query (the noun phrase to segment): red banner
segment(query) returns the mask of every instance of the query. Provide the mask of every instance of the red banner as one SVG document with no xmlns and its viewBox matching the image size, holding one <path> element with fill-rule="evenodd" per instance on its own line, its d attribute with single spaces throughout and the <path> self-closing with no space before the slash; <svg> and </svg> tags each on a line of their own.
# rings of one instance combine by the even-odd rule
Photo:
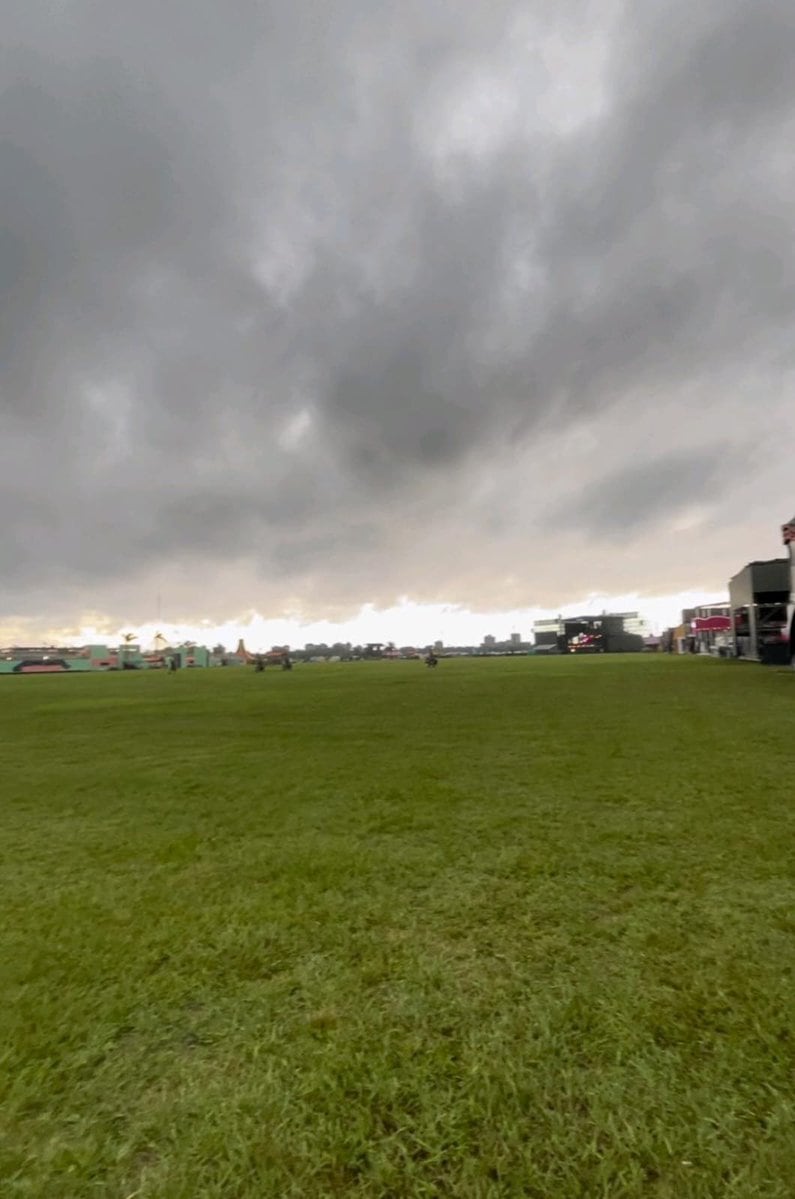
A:
<svg viewBox="0 0 795 1199">
<path fill-rule="evenodd" d="M 732 628 L 732 622 L 730 617 L 724 616 L 715 616 L 707 618 L 698 618 L 693 621 L 693 629 L 698 632 L 705 631 L 713 632 L 728 631 Z"/>
</svg>

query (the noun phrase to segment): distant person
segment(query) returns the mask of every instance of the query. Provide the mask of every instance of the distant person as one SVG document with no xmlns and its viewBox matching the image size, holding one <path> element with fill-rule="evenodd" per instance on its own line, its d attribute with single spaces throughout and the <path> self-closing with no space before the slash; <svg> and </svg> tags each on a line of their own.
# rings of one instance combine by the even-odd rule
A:
<svg viewBox="0 0 795 1199">
<path fill-rule="evenodd" d="M 168 660 L 168 669 L 169 673 L 175 673 L 178 668 L 178 664 L 177 660 L 176 655 L 171 655 Z"/>
<path fill-rule="evenodd" d="M 292 670 L 292 663 L 289 655 L 285 654 L 282 659 L 282 670 L 287 671 Z"/>
<path fill-rule="evenodd" d="M 430 651 L 426 657 L 425 661 L 426 665 L 430 668 L 435 668 L 438 664 L 438 659 L 432 650 Z"/>
<path fill-rule="evenodd" d="M 261 654 L 257 654 L 255 660 L 255 672 L 261 672 L 265 670 L 265 664 L 263 658 Z"/>
</svg>

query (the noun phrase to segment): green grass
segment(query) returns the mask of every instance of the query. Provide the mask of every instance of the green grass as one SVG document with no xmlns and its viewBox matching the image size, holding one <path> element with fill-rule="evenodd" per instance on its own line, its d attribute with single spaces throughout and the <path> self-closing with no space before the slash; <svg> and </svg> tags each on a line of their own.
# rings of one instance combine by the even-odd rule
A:
<svg viewBox="0 0 795 1199">
<path fill-rule="evenodd" d="M 223 1199 L 325 1196 L 586 1199 L 641 1197 L 790 1199 L 795 1191 L 793 832 L 795 678 L 786 672 L 719 662 L 608 656 L 600 659 L 445 661 L 435 673 L 415 663 L 297 667 L 291 674 L 230 671 L 1 680 L 0 1193 L 4 1196 Z"/>
</svg>

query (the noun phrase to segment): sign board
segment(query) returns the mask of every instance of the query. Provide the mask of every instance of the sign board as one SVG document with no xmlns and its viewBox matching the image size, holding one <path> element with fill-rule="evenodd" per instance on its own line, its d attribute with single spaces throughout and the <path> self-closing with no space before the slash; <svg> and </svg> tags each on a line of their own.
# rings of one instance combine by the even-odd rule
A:
<svg viewBox="0 0 795 1199">
<path fill-rule="evenodd" d="M 732 626 L 732 621 L 730 617 L 726 616 L 715 616 L 707 618 L 698 618 L 694 620 L 692 626 L 694 631 L 709 631 L 714 632 L 731 630 Z"/>
</svg>

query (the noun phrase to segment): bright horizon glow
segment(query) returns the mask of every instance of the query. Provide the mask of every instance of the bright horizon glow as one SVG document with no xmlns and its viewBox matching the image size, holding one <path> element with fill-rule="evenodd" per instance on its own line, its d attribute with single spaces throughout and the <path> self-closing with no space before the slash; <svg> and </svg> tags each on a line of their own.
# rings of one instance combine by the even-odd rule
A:
<svg viewBox="0 0 795 1199">
<path fill-rule="evenodd" d="M 480 645 L 487 633 L 506 641 L 512 632 L 519 632 L 525 642 L 531 640 L 533 622 L 540 619 L 636 610 L 647 619 L 654 633 L 679 624 L 682 609 L 704 604 L 726 602 L 726 598 L 697 591 L 688 591 L 666 596 L 641 596 L 635 593 L 615 596 L 592 594 L 558 609 L 529 608 L 487 613 L 447 604 L 419 604 L 406 599 L 384 610 L 367 603 L 348 621 L 304 621 L 298 616 L 268 618 L 254 610 L 224 622 L 148 622 L 139 626 L 119 625 L 106 618 L 91 616 L 73 628 L 49 629 L 38 639 L 25 634 L 26 644 L 118 644 L 125 633 L 133 633 L 144 648 L 152 646 L 158 632 L 171 644 L 190 641 L 211 647 L 219 643 L 232 651 L 242 637 L 248 650 L 255 652 L 280 644 L 300 648 L 307 643 L 317 644 L 383 642 L 393 641 L 398 645 L 424 647 L 440 639 L 446 645 Z M 24 643 L 11 627 L 1 630 L 3 643 Z"/>
</svg>

